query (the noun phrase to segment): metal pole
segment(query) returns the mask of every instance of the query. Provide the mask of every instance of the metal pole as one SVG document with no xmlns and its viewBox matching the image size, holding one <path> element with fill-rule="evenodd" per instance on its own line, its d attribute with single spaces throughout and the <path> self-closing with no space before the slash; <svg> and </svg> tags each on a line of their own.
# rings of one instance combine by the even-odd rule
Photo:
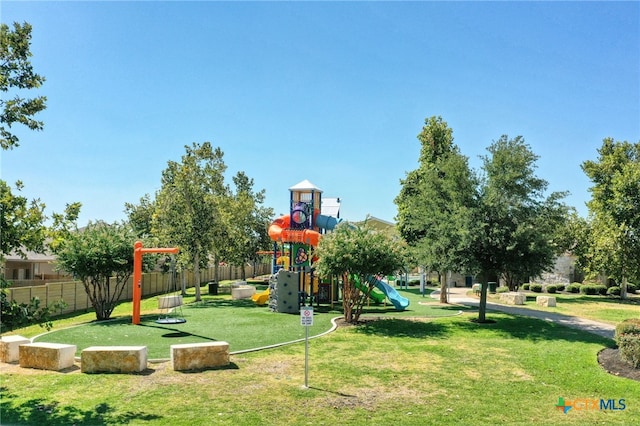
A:
<svg viewBox="0 0 640 426">
<path fill-rule="evenodd" d="M 305 328 L 305 372 L 304 387 L 308 389 L 308 374 L 309 352 L 309 328 L 307 325 Z"/>
</svg>

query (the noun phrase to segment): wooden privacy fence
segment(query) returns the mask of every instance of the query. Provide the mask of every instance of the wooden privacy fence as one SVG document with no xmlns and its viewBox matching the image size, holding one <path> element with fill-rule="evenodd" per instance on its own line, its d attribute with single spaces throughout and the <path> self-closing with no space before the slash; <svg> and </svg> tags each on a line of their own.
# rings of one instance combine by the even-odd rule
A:
<svg viewBox="0 0 640 426">
<path fill-rule="evenodd" d="M 7 288 L 7 296 L 9 300 L 14 300 L 18 303 L 28 303 L 34 297 L 40 298 L 41 306 L 47 306 L 57 301 L 63 300 L 68 306 L 61 313 L 68 313 L 93 309 L 89 298 L 81 281 L 70 281 L 68 282 L 57 282 L 36 286 Z M 171 285 L 169 273 L 154 272 L 142 274 L 142 297 L 166 293 Z M 217 267 L 219 280 L 232 280 L 242 277 L 240 268 L 225 265 Z M 269 274 L 272 266 L 268 264 L 256 264 L 255 266 L 245 265 L 245 276 L 249 277 Z M 177 274 L 176 288 L 180 289 L 184 280 L 188 289 L 194 286 L 194 274 L 190 271 Z M 133 286 L 133 280 L 131 276 L 127 282 L 121 296 L 118 301 L 132 300 Z M 215 267 L 200 270 L 200 280 L 202 284 L 213 280 L 215 275 Z M 111 278 L 111 292 L 115 291 L 115 279 Z"/>
</svg>

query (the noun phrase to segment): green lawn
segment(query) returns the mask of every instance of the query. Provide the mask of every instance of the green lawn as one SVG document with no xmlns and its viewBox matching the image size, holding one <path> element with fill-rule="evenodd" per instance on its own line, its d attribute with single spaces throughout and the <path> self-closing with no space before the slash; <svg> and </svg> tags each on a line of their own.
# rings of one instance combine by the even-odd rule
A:
<svg viewBox="0 0 640 426">
<path fill-rule="evenodd" d="M 637 424 L 640 417 L 640 383 L 608 374 L 597 364 L 597 352 L 613 344 L 610 340 L 548 322 L 491 312 L 492 324 L 476 324 L 477 312 L 467 312 L 453 316 L 428 317 L 420 310 L 435 307 L 413 291 L 410 297 L 412 311 L 397 313 L 371 307 L 371 315 L 382 319 L 359 326 L 340 327 L 334 332 L 309 342 L 309 389 L 304 388 L 304 344 L 300 343 L 262 351 L 232 355 L 229 368 L 190 373 L 175 372 L 165 363 L 153 364 L 140 375 L 104 374 L 84 374 L 76 370 L 62 373 L 33 370 L 2 372 L 0 405 L 3 424 L 36 425 L 111 425 L 120 424 L 149 425 L 472 425 L 538 425 Z M 554 407 L 559 399 L 624 400 L 625 410 L 571 410 L 566 414 Z M 288 317 L 299 325 L 298 315 L 270 314 L 267 318 Z M 240 315 L 258 308 L 230 308 Z"/>
<path fill-rule="evenodd" d="M 145 300 L 141 308 L 145 314 L 141 316 L 141 325 L 133 325 L 125 309 L 131 303 L 126 303 L 118 308 L 118 315 L 114 320 L 101 322 L 87 321 L 78 326 L 66 327 L 66 323 L 59 327 L 57 323 L 53 331 L 36 337 L 35 341 L 76 344 L 78 357 L 84 348 L 92 346 L 125 345 L 146 345 L 149 359 L 168 359 L 170 355 L 170 345 L 175 344 L 203 342 L 216 340 L 229 342 L 231 352 L 240 351 L 304 339 L 305 330 L 300 324 L 300 315 L 273 313 L 265 306 L 258 306 L 250 300 L 231 300 L 230 295 L 212 296 L 204 295 L 202 302 L 193 302 L 193 294 L 185 299 L 188 303 L 171 315 L 186 319 L 184 324 L 157 324 L 156 320 L 167 317 L 167 311 L 157 312 L 156 297 Z M 399 313 L 390 305 L 372 305 L 364 308 L 365 316 L 386 316 L 431 318 L 456 314 L 461 308 L 436 305 L 431 299 L 423 298 L 415 291 L 408 291 L 404 293 L 413 300 L 408 310 Z M 342 316 L 337 304 L 333 309 L 328 306 L 316 307 L 313 326 L 309 330 L 311 336 L 324 333 L 332 327 L 331 319 Z"/>
<path fill-rule="evenodd" d="M 640 317 L 640 295 L 631 295 L 626 301 L 616 297 L 604 296 L 589 296 L 580 294 L 564 293 L 546 294 L 548 293 L 532 293 L 528 292 L 525 305 L 520 307 L 559 313 L 567 315 L 576 316 L 615 325 L 626 319 L 635 317 L 636 318 Z M 555 296 L 557 301 L 557 306 L 548 308 L 542 307 L 536 304 L 536 296 Z M 488 300 L 494 303 L 499 303 L 500 294 L 490 294 Z"/>
</svg>

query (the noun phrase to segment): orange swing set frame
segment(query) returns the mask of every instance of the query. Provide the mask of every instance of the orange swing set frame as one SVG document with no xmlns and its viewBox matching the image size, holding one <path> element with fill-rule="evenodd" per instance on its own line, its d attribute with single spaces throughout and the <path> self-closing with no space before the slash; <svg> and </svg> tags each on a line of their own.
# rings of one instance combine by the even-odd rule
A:
<svg viewBox="0 0 640 426">
<path fill-rule="evenodd" d="M 133 286 L 133 295 L 132 293 L 133 303 L 132 324 L 136 325 L 140 325 L 140 311 L 142 276 L 142 257 L 144 254 L 155 253 L 160 253 L 177 254 L 180 250 L 177 248 L 144 248 L 141 241 L 136 241 L 134 245 Z"/>
</svg>

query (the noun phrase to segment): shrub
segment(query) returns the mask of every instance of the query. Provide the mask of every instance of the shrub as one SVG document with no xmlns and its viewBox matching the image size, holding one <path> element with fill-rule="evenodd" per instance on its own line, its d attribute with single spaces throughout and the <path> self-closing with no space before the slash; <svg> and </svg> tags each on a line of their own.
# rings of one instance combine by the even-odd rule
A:
<svg viewBox="0 0 640 426">
<path fill-rule="evenodd" d="M 547 285 L 546 288 L 546 292 L 552 294 L 557 292 L 557 286 L 555 285 Z"/>
<path fill-rule="evenodd" d="M 565 291 L 565 284 L 556 284 L 556 289 L 558 292 Z"/>
<path fill-rule="evenodd" d="M 408 285 L 411 286 L 419 286 L 420 284 L 420 280 L 410 280 Z"/>
<path fill-rule="evenodd" d="M 541 293 L 543 288 L 541 284 L 531 284 L 530 287 L 530 289 L 532 292 Z"/>
<path fill-rule="evenodd" d="M 638 288 L 635 284 L 629 283 L 627 283 L 627 292 L 631 294 L 634 294 L 638 289 Z"/>
<path fill-rule="evenodd" d="M 606 295 L 607 293 L 607 287 L 604 285 L 596 285 L 596 290 L 599 295 Z"/>
<path fill-rule="evenodd" d="M 598 293 L 598 289 L 596 285 L 587 284 L 580 286 L 580 293 L 587 295 L 597 295 Z"/>
<path fill-rule="evenodd" d="M 616 326 L 615 331 L 614 340 L 618 335 L 627 334 L 640 334 L 640 318 L 631 318 L 625 320 L 621 322 Z"/>
<path fill-rule="evenodd" d="M 640 319 L 636 318 L 631 319 L 627 319 L 616 326 L 614 338 L 619 348 L 620 357 L 629 362 L 636 368 L 640 368 Z"/>
<path fill-rule="evenodd" d="M 617 286 L 613 286 L 607 289 L 607 295 L 612 296 L 619 296 L 621 291 L 621 288 Z"/>
<path fill-rule="evenodd" d="M 577 283 L 572 283 L 566 287 L 566 290 L 571 293 L 578 293 L 580 292 L 581 284 Z"/>
<path fill-rule="evenodd" d="M 497 294 L 498 293 L 504 293 L 509 292 L 509 288 L 506 286 L 501 286 L 496 289 Z"/>
<path fill-rule="evenodd" d="M 529 283 L 525 283 L 522 285 L 522 289 L 524 290 L 528 290 L 530 289 L 530 285 Z"/>
</svg>

